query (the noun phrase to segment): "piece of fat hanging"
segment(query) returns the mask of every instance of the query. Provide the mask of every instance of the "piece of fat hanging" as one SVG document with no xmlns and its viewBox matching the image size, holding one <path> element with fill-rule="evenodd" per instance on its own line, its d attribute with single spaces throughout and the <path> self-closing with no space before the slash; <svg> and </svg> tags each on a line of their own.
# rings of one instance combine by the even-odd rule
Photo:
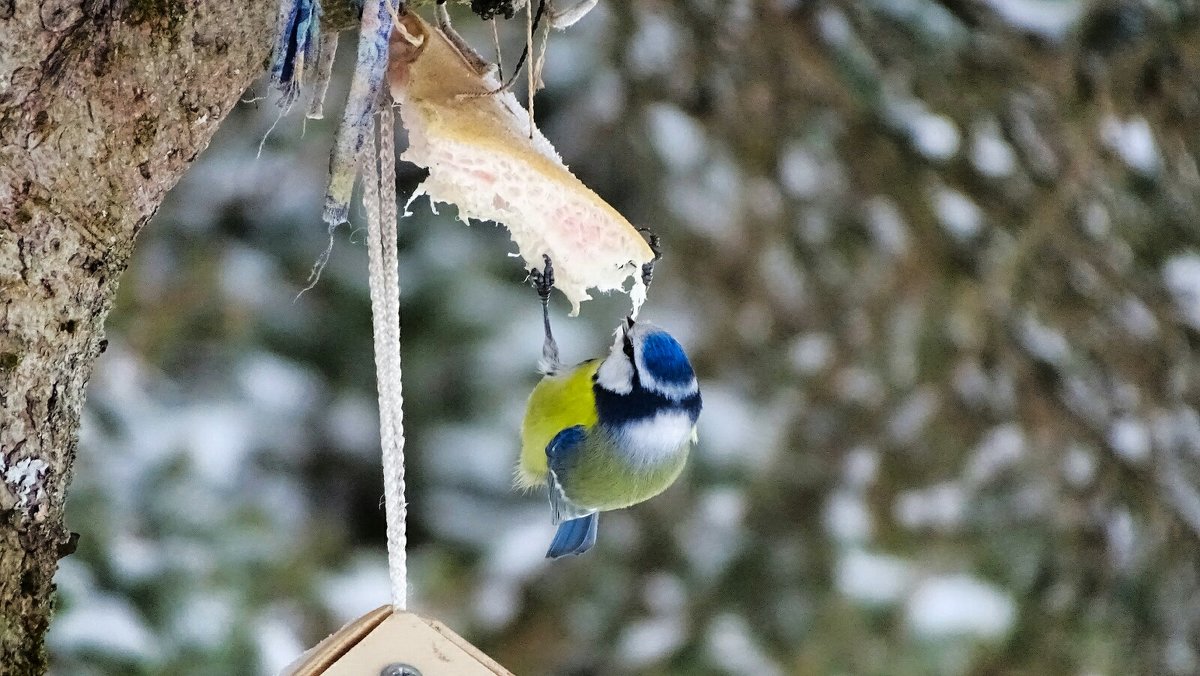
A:
<svg viewBox="0 0 1200 676">
<path fill-rule="evenodd" d="M 408 132 L 409 146 L 400 158 L 429 170 L 429 176 L 416 190 L 412 199 L 424 194 L 436 202 L 456 205 L 460 219 L 492 220 L 507 227 L 527 268 L 541 266 L 543 253 L 551 256 L 556 272 L 556 285 L 572 303 L 572 315 L 578 314 L 580 302 L 591 298 L 587 290 L 624 291 L 626 279 L 634 279 L 629 292 L 636 312 L 646 294 L 640 276 L 641 265 L 652 260 L 653 253 L 643 237 L 628 221 L 571 173 L 548 140 L 532 125 L 529 115 L 510 91 L 492 93 L 501 86 L 494 67 L 479 67 L 444 34 L 411 11 L 402 17 L 391 37 L 388 77 L 393 98 L 399 104 L 402 123 Z"/>
</svg>

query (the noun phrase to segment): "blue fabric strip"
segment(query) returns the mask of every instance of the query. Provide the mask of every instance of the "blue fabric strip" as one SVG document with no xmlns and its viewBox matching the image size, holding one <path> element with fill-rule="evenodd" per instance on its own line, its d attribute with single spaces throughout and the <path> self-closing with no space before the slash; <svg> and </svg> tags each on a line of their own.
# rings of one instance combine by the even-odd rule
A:
<svg viewBox="0 0 1200 676">
<path fill-rule="evenodd" d="M 337 131 L 335 145 L 331 159 L 331 175 L 323 215 L 325 221 L 331 229 L 348 220 L 350 200 L 357 171 L 357 161 L 370 127 L 369 123 L 377 108 L 388 62 L 388 43 L 393 21 L 384 0 L 367 0 L 364 4 L 357 51 L 357 61 L 342 121 Z"/>
<path fill-rule="evenodd" d="M 270 71 L 272 84 L 280 93 L 279 106 L 289 107 L 299 95 L 307 63 L 315 61 L 318 49 L 321 6 L 319 0 L 281 0 L 273 57 Z"/>
</svg>

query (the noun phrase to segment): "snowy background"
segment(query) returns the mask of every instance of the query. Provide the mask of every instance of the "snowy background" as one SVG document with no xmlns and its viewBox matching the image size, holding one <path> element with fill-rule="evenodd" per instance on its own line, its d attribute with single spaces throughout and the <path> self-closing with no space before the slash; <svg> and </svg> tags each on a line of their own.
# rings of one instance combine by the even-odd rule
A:
<svg viewBox="0 0 1200 676">
<path fill-rule="evenodd" d="M 593 14 L 551 42 L 539 122 L 578 175 L 634 222 L 659 231 L 667 246 L 644 317 L 669 328 L 690 350 L 706 397 L 698 447 L 682 480 L 658 499 L 605 517 L 599 546 L 578 561 L 543 560 L 552 529 L 544 499 L 510 490 L 520 419 L 540 351 L 540 309 L 502 229 L 433 215 L 423 199 L 400 225 L 412 608 L 443 620 L 518 674 L 1194 674 L 1200 669 L 1200 249 L 1200 63 L 1194 1 L 1080 3 L 1072 0 L 603 2 Z M 240 105 L 140 238 L 90 390 L 67 518 L 80 549 L 61 563 L 59 609 L 49 637 L 57 674 L 272 674 L 333 629 L 388 600 L 363 231 L 343 227 L 320 284 L 296 298 L 327 238 L 319 218 L 342 78 L 330 88 L 330 120 L 284 116 L 256 155 L 279 110 L 268 100 Z M 627 303 L 612 297 L 586 303 L 578 320 L 556 302 L 556 332 L 568 360 L 600 354 Z M 464 12 L 458 23 L 475 45 L 488 45 L 485 28 Z M 524 20 L 501 25 L 512 64 Z M 400 167 L 402 200 L 422 177 L 412 166 Z M 339 63 L 348 68 L 354 40 L 344 38 Z"/>
</svg>

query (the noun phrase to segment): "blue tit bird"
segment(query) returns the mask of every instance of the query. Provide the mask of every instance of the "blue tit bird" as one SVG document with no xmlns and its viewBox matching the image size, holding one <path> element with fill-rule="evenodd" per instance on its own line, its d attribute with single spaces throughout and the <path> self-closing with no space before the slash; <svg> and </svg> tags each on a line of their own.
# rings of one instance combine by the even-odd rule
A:
<svg viewBox="0 0 1200 676">
<path fill-rule="evenodd" d="M 553 523 L 559 526 L 546 555 L 548 559 L 584 553 L 596 543 L 599 512 L 627 507 L 651 498 L 668 488 L 680 474 L 696 437 L 695 427 L 702 405 L 697 379 L 682 346 L 669 334 L 653 324 L 628 317 L 615 332 L 615 339 L 607 356 L 569 367 L 562 365 L 550 327 L 548 301 L 553 284 L 553 269 L 547 256 L 544 270 L 529 272 L 542 301 L 545 337 L 540 368 L 544 376 L 529 397 L 522 430 L 522 449 L 515 482 L 520 489 L 547 486 Z M 651 276 L 647 268 L 642 278 Z"/>
</svg>

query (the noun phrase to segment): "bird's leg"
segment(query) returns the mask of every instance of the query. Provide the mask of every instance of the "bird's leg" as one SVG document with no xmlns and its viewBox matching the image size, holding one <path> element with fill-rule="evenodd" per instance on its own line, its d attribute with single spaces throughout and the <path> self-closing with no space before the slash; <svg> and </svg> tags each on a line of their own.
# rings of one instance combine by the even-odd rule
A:
<svg viewBox="0 0 1200 676">
<path fill-rule="evenodd" d="M 478 53 L 453 27 L 447 10 L 445 6 L 447 0 L 437 0 L 435 11 L 436 23 L 438 28 L 476 71 L 482 74 L 492 65 Z"/>
<path fill-rule="evenodd" d="M 561 366 L 557 344 L 552 334 L 548 307 L 550 295 L 554 285 L 554 273 L 552 264 L 548 255 L 544 254 L 544 269 L 540 270 L 534 268 L 529 271 L 529 277 L 542 303 L 545 335 L 542 358 L 540 364 L 542 371 L 548 374 L 558 371 Z"/>
<path fill-rule="evenodd" d="M 529 57 L 532 46 L 532 40 L 527 38 L 527 43 L 517 61 L 512 73 L 507 81 L 501 79 L 502 85 L 482 95 L 496 95 L 509 90 L 514 84 L 523 66 Z M 548 0 L 540 0 L 532 19 L 532 25 L 527 26 L 528 37 L 537 30 L 543 15 L 547 10 Z M 478 96 L 472 94 L 463 96 Z"/>
<path fill-rule="evenodd" d="M 640 228 L 639 231 L 647 234 L 649 247 L 653 254 L 653 258 L 648 262 L 642 265 L 642 281 L 644 286 L 648 288 L 652 282 L 654 265 L 662 258 L 661 240 L 659 236 L 655 234 L 646 228 Z"/>
</svg>

